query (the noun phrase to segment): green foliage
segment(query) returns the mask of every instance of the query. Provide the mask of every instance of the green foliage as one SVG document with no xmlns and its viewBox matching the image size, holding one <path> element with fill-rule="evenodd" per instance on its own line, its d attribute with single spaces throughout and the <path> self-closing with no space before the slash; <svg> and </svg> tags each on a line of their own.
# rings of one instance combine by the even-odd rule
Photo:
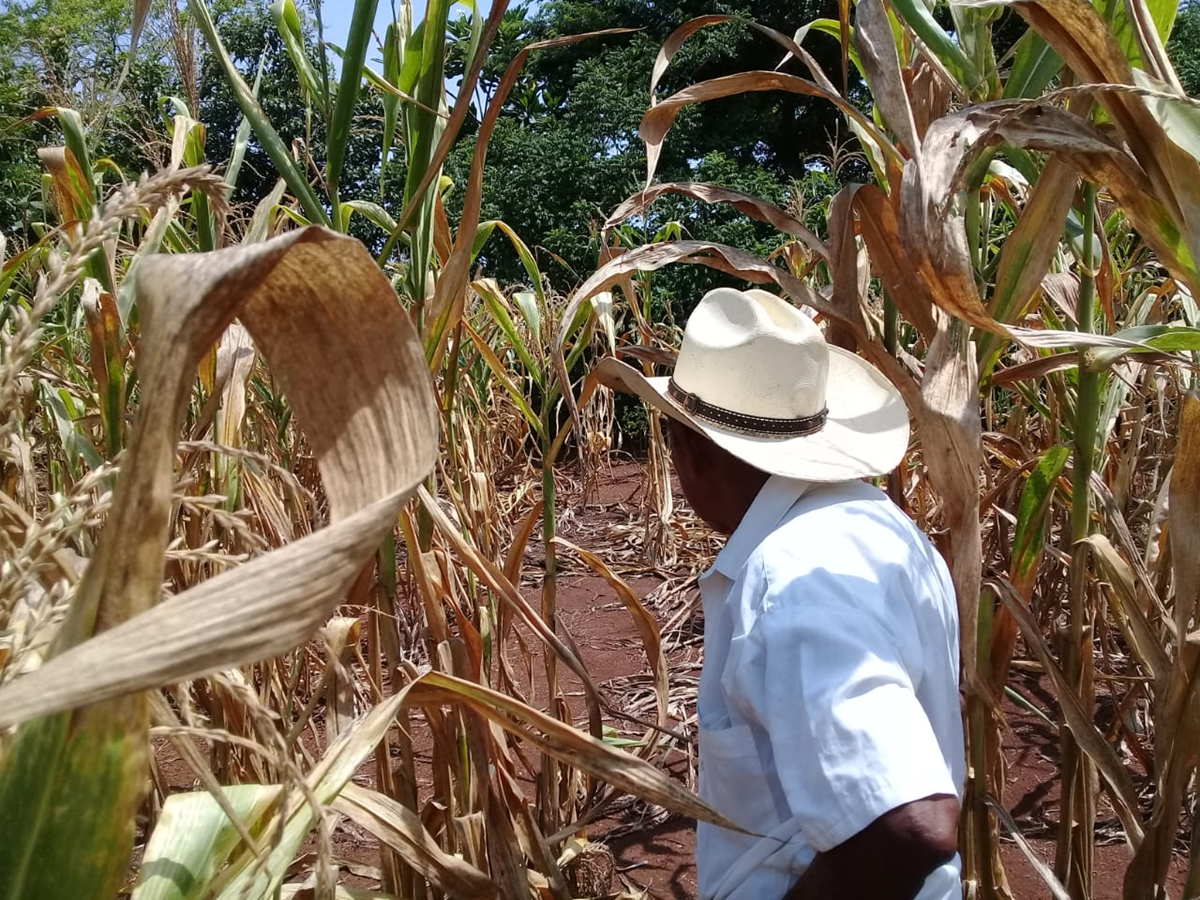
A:
<svg viewBox="0 0 1200 900">
<path fill-rule="evenodd" d="M 635 34 L 601 38 L 532 56 L 514 88 L 489 149 L 484 217 L 503 219 L 542 253 L 541 265 L 556 288 L 568 290 L 595 264 L 599 228 L 609 213 L 645 181 L 645 152 L 637 128 L 648 103 L 647 87 L 657 50 L 670 32 L 698 14 L 719 13 L 741 15 L 790 33 L 813 17 L 837 15 L 836 4 L 818 0 L 790 4 L 776 0 L 691 0 L 669 4 L 647 4 L 638 0 L 554 0 L 530 12 L 526 6 L 509 9 L 474 98 L 479 118 L 510 59 L 526 41 L 618 27 L 641 29 Z M 683 111 L 664 149 L 658 177 L 664 181 L 704 180 L 786 203 L 792 181 L 807 179 L 810 156 L 828 153 L 839 119 L 831 105 L 771 91 L 699 105 Z M 773 68 L 782 57 L 778 47 L 747 27 L 731 24 L 693 35 L 675 58 L 660 88 L 660 96 L 702 79 L 758 68 Z M 772 250 L 770 228 L 742 222 L 736 213 L 680 198 L 660 199 L 639 229 L 652 236 L 665 221 L 678 221 L 687 236 L 713 238 L 753 252 Z M 685 266 L 656 282 L 671 296 L 683 299 L 683 312 L 721 276 Z M 511 249 L 497 241 L 484 248 L 486 272 L 504 281 L 522 278 L 522 270 Z M 837 43 L 815 35 L 810 48 L 830 73 L 840 69 Z M 474 143 L 468 138 L 457 147 L 446 169 L 459 184 L 464 180 Z M 462 50 L 454 50 L 447 66 L 452 75 L 462 70 Z M 456 27 L 463 43 L 468 30 L 462 22 Z M 457 197 L 450 198 L 452 218 Z"/>
<path fill-rule="evenodd" d="M 1167 44 L 1168 54 L 1176 70 L 1182 85 L 1189 96 L 1195 97 L 1200 94 L 1200 6 L 1194 3 L 1181 4 L 1170 39 Z"/>
<path fill-rule="evenodd" d="M 38 147 L 62 142 L 54 125 L 24 121 L 42 107 L 59 106 L 78 110 L 84 122 L 92 159 L 112 161 L 106 168 L 134 174 L 157 165 L 164 153 L 159 96 L 177 92 L 179 81 L 168 55 L 168 40 L 161 28 L 158 38 L 147 34 L 120 92 L 114 92 L 126 59 L 132 4 L 125 0 L 35 0 L 7 3 L 0 12 L 0 57 L 13 64 L 0 67 L 0 229 L 15 239 L 18 246 L 26 246 L 35 238 L 31 225 L 46 219 L 41 200 L 41 167 L 35 154 Z"/>
<path fill-rule="evenodd" d="M 320 109 L 307 99 L 299 75 L 266 5 L 248 0 L 225 0 L 212 6 L 213 17 L 225 47 L 243 78 L 252 84 L 261 61 L 264 70 L 257 100 L 278 134 L 289 147 L 298 142 L 317 169 L 324 169 L 326 129 Z M 342 192 L 348 197 L 377 195 L 382 103 L 377 93 L 362 91 L 359 96 L 341 179 Z M 209 159 L 222 164 L 230 158 L 242 112 L 213 55 L 205 51 L 199 67 L 200 100 L 198 117 L 208 126 L 207 152 Z M 279 176 L 260 142 L 251 136 L 233 198 L 235 202 L 256 203 L 269 194 Z M 352 232 L 371 245 L 378 243 L 378 233 L 355 218 Z M 302 35 L 310 48 L 317 43 L 316 27 L 300 9 Z M 306 160 L 305 170 L 312 171 Z"/>
</svg>

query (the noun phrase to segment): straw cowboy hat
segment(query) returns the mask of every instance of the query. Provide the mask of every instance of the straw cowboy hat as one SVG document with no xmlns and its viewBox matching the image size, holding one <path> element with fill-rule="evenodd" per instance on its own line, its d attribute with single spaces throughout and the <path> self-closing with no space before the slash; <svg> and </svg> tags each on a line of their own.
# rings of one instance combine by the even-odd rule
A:
<svg viewBox="0 0 1200 900">
<path fill-rule="evenodd" d="M 721 288 L 707 293 L 689 318 L 672 376 L 650 378 L 615 357 L 604 358 L 596 368 L 598 378 L 611 388 L 633 393 L 672 418 L 694 429 L 749 465 L 768 473 L 815 482 L 837 482 L 885 474 L 899 463 L 907 447 L 909 431 L 907 409 L 898 392 L 878 370 L 854 354 L 826 343 L 819 328 L 804 312 L 767 291 Z"/>
</svg>

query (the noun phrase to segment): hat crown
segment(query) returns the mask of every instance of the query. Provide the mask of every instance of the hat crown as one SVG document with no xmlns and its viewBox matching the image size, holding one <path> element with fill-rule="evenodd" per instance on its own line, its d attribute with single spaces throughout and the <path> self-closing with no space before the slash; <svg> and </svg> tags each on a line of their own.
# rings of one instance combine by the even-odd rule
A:
<svg viewBox="0 0 1200 900">
<path fill-rule="evenodd" d="M 709 404 L 746 415 L 782 419 L 815 416 L 825 408 L 830 353 L 819 327 L 802 311 L 778 297 L 761 290 L 740 291 L 722 287 L 706 294 L 688 320 L 673 375 L 676 385 Z"/>
</svg>

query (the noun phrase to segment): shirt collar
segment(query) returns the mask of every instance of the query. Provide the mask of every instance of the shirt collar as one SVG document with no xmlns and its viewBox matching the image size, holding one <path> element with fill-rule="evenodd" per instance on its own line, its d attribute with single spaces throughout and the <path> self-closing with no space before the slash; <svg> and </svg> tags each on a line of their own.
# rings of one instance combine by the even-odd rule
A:
<svg viewBox="0 0 1200 900">
<path fill-rule="evenodd" d="M 731 581 L 735 579 L 753 551 L 780 522 L 787 513 L 809 488 L 809 482 L 773 475 L 766 481 L 740 522 L 715 560 L 709 571 L 719 572 Z"/>
</svg>

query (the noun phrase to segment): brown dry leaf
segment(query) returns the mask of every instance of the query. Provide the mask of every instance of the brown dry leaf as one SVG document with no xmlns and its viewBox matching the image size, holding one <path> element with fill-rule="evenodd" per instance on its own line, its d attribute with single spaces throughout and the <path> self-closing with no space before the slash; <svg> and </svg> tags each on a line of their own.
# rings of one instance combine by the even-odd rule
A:
<svg viewBox="0 0 1200 900">
<path fill-rule="evenodd" d="M 1125 54 L 1097 9 L 1083 0 L 1020 0 L 1011 4 L 1063 58 L 1082 83 L 1134 85 L 1133 74 Z M 1170 151 L 1161 127 L 1140 98 L 1128 92 L 1104 91 L 1097 93 L 1097 99 L 1119 128 L 1133 156 L 1149 175 L 1160 198 L 1173 202 L 1174 194 L 1169 177 L 1171 168 Z M 1179 207 L 1170 210 L 1179 222 L 1184 218 Z"/>
<path fill-rule="evenodd" d="M 503 601 L 520 616 L 522 620 L 579 678 L 583 687 L 587 706 L 590 732 L 598 737 L 602 732 L 601 711 L 599 694 L 590 675 L 576 653 L 552 630 L 529 602 L 524 598 L 498 565 L 475 550 L 428 492 L 422 487 L 417 490 L 418 496 L 433 522 L 468 568 L 473 572 Z"/>
<path fill-rule="evenodd" d="M 914 158 L 918 158 L 921 150 L 912 108 L 906 93 L 894 36 L 885 8 L 880 0 L 859 0 L 856 8 L 854 42 L 857 45 L 874 101 L 902 147 Z"/>
<path fill-rule="evenodd" d="M 739 21 L 738 17 L 728 15 L 712 14 L 697 17 L 687 22 L 673 31 L 660 48 L 653 67 L 650 84 L 650 106 L 656 105 L 656 91 L 658 84 L 673 58 L 687 38 L 701 28 L 711 25 Z"/>
<path fill-rule="evenodd" d="M 1001 251 L 989 313 L 1006 322 L 1020 322 L 1038 290 L 1058 248 L 1057 237 L 1061 232 L 1072 203 L 1078 179 L 1074 169 L 1057 156 L 1052 156 L 1040 174 L 1016 225 L 1005 239 Z"/>
<path fill-rule="evenodd" d="M 664 194 L 682 194 L 709 204 L 727 203 L 752 218 L 771 224 L 780 231 L 798 238 L 814 253 L 822 259 L 828 261 L 829 253 L 824 243 L 800 222 L 784 210 L 763 200 L 729 189 L 701 182 L 672 182 L 653 185 L 631 196 L 615 209 L 604 224 L 601 234 L 603 244 L 608 245 L 612 230 L 630 217 L 640 215 L 657 199 Z"/>
<path fill-rule="evenodd" d="M 142 323 L 139 363 L 142 402 L 114 508 L 57 644 L 58 654 L 37 671 L 0 688 L 0 727 L 280 654 L 306 640 L 329 615 L 437 457 L 437 418 L 428 370 L 409 320 L 387 281 L 359 242 L 320 228 L 308 228 L 262 243 L 205 254 L 157 256 L 146 259 L 139 273 L 138 294 Z M 285 391 L 317 459 L 329 502 L 329 527 L 211 579 L 157 605 L 166 543 L 176 445 L 197 363 L 234 317 L 239 315 Z"/>
<path fill-rule="evenodd" d="M 75 221 L 86 219 L 90 213 L 91 198 L 84 194 L 86 181 L 79 164 L 71 150 L 64 146 L 40 148 L 37 151 L 38 158 L 51 176 L 56 202 L 61 220 L 64 224 Z"/>
<path fill-rule="evenodd" d="M 961 182 L 963 168 L 970 155 L 980 147 L 983 129 L 967 116 L 950 116 L 934 122 L 925 136 L 920 155 L 906 163 L 901 184 L 899 213 L 900 237 L 914 267 L 931 290 L 931 300 L 940 308 L 985 331 L 1007 336 L 1007 330 L 992 318 L 982 304 L 971 261 L 962 204 L 956 202 L 964 188 Z"/>
<path fill-rule="evenodd" d="M 977 624 L 982 564 L 982 540 L 979 513 L 979 476 L 983 455 L 977 370 L 972 344 L 966 340 L 964 325 L 943 315 L 929 351 L 921 391 L 921 407 L 913 412 L 923 448 L 923 457 L 933 484 L 943 498 L 943 513 L 951 537 L 950 570 L 958 599 L 963 671 L 967 682 L 982 691 L 983 685 L 977 679 Z"/>
<path fill-rule="evenodd" d="M 492 898 L 498 896 L 497 885 L 478 869 L 462 859 L 445 852 L 425 828 L 419 815 L 391 798 L 349 781 L 333 802 L 333 807 L 393 849 L 404 861 L 439 890 L 457 898 Z"/>
<path fill-rule="evenodd" d="M 809 305 L 819 312 L 840 319 L 840 314 L 828 301 L 802 281 L 783 269 L 747 252 L 724 245 L 701 241 L 677 241 L 646 245 L 613 257 L 598 269 L 575 291 L 562 314 L 555 345 L 555 366 L 564 387 L 564 394 L 574 411 L 574 399 L 570 390 L 561 349 L 569 336 L 569 327 L 580 307 L 594 295 L 625 280 L 631 273 L 653 271 L 676 262 L 705 264 L 759 284 L 774 281 L 790 295 L 793 301 Z"/>
<path fill-rule="evenodd" d="M 583 549 L 560 537 L 554 537 L 556 543 L 574 552 L 612 587 L 633 618 L 641 638 L 648 662 L 653 673 L 658 727 L 668 728 L 668 698 L 669 692 L 668 667 L 662 648 L 661 636 L 656 619 L 645 607 L 629 585 L 614 572 L 598 555 Z"/>
<path fill-rule="evenodd" d="M 1138 595 L 1138 582 L 1133 569 L 1121 556 L 1110 540 L 1104 534 L 1094 534 L 1084 539 L 1111 587 L 1109 606 L 1115 620 L 1124 635 L 1134 659 L 1150 676 L 1154 682 L 1156 695 L 1165 696 L 1171 667 L 1171 663 L 1145 613 L 1142 600 Z"/>
<path fill-rule="evenodd" d="M 854 318 L 845 318 L 837 307 L 791 273 L 750 253 L 721 244 L 702 241 L 676 241 L 642 246 L 611 259 L 592 274 L 573 294 L 563 313 L 553 352 L 555 373 L 564 387 L 564 397 L 573 418 L 578 417 L 578 406 L 571 390 L 562 350 L 567 337 L 567 324 L 572 321 L 580 306 L 595 294 L 625 279 L 633 272 L 653 271 L 675 262 L 706 265 L 758 284 L 774 282 L 793 303 L 805 305 L 847 326 L 855 336 L 860 350 L 899 390 L 914 416 L 922 405 L 918 386 L 900 363 L 886 351 L 880 343 L 866 338 L 860 309 Z"/>
<path fill-rule="evenodd" d="M 1124 827 L 1127 841 L 1136 848 L 1143 840 L 1143 825 L 1140 815 L 1136 790 L 1127 770 L 1111 745 L 1106 742 L 1084 710 L 1046 643 L 1040 628 L 1018 594 L 1003 579 L 992 579 L 987 583 L 995 590 L 1019 624 L 1027 645 L 1041 663 L 1050 679 L 1065 721 L 1079 746 L 1092 760 L 1108 786 L 1113 808 Z"/>
<path fill-rule="evenodd" d="M 1150 168 L 1106 133 L 1078 116 L 1060 109 L 1029 102 L 996 101 L 975 106 L 942 120 L 970 121 L 961 132 L 965 143 L 994 144 L 1002 140 L 1019 147 L 1055 154 L 1084 178 L 1104 187 L 1130 217 L 1142 237 L 1176 278 L 1190 284 L 1195 281 L 1195 255 L 1189 250 L 1181 224 L 1185 219 L 1170 188 L 1163 188 Z M 1192 172 L 1189 177 L 1200 187 L 1200 172 Z"/>
<path fill-rule="evenodd" d="M 926 341 L 931 341 L 937 330 L 929 289 L 905 252 L 900 237 L 900 225 L 893 199 L 875 185 L 852 185 L 842 190 L 853 191 L 854 207 L 857 212 L 863 239 L 869 253 L 872 265 L 888 296 L 907 320 L 913 324 Z"/>
<path fill-rule="evenodd" d="M 584 771 L 595 778 L 651 803 L 655 803 L 680 814 L 736 831 L 743 830 L 723 817 L 675 780 L 646 761 L 603 742 L 516 700 L 509 695 L 436 671 L 430 671 L 410 686 L 405 704 L 424 707 L 452 704 L 469 708 L 483 715 L 507 731 L 528 741 L 544 752 L 570 766 Z"/>
<path fill-rule="evenodd" d="M 692 85 L 673 94 L 650 108 L 642 117 L 639 132 L 647 148 L 647 187 L 652 183 L 662 143 L 681 109 L 687 105 L 749 92 L 779 90 L 824 99 L 834 104 L 882 147 L 892 147 L 871 119 L 830 87 L 825 87 L 811 81 L 776 71 L 751 71 L 712 79 Z"/>
<path fill-rule="evenodd" d="M 1126 878 L 1126 896 L 1134 900 L 1149 900 L 1154 894 L 1154 886 L 1164 884 L 1177 834 L 1179 820 L 1187 795 L 1187 790 L 1200 757 L 1200 695 L 1195 688 L 1200 675 L 1200 643 L 1195 632 L 1189 635 L 1200 589 L 1200 397 L 1193 391 L 1183 395 L 1179 416 L 1177 453 L 1170 477 L 1168 534 L 1174 571 L 1174 616 L 1175 645 L 1168 687 L 1164 695 L 1154 698 L 1162 711 L 1155 718 L 1155 803 L 1146 837 L 1129 868 Z M 1198 878 L 1195 854 L 1189 854 L 1189 883 Z"/>
<path fill-rule="evenodd" d="M 854 186 L 838 191 L 830 203 L 828 215 L 830 262 L 832 277 L 832 303 L 839 311 L 841 320 L 861 318 L 863 296 L 859 291 L 857 238 L 853 212 Z M 857 329 L 847 327 L 835 319 L 829 325 L 826 337 L 830 344 L 855 352 L 858 344 L 855 331 L 864 331 L 861 326 Z"/>
<path fill-rule="evenodd" d="M 656 57 L 651 76 L 649 92 L 649 106 L 652 110 L 659 103 L 656 94 L 658 84 L 676 53 L 691 34 L 706 26 L 736 21 L 734 16 L 713 14 L 701 16 L 690 20 L 674 30 L 660 48 Z M 653 144 L 647 144 L 647 186 L 651 185 L 663 144 L 661 140 Z"/>
<path fill-rule="evenodd" d="M 1059 311 L 1066 315 L 1072 323 L 1078 322 L 1080 283 L 1079 277 L 1073 273 L 1048 273 L 1042 280 L 1041 287 L 1044 296 L 1058 307 Z"/>
<path fill-rule="evenodd" d="M 1174 617 L 1177 635 L 1177 650 L 1181 648 L 1200 595 L 1200 394 L 1189 392 L 1183 396 L 1179 417 L 1176 457 L 1171 476 L 1169 495 L 1170 512 L 1169 535 L 1175 580 Z"/>
</svg>

